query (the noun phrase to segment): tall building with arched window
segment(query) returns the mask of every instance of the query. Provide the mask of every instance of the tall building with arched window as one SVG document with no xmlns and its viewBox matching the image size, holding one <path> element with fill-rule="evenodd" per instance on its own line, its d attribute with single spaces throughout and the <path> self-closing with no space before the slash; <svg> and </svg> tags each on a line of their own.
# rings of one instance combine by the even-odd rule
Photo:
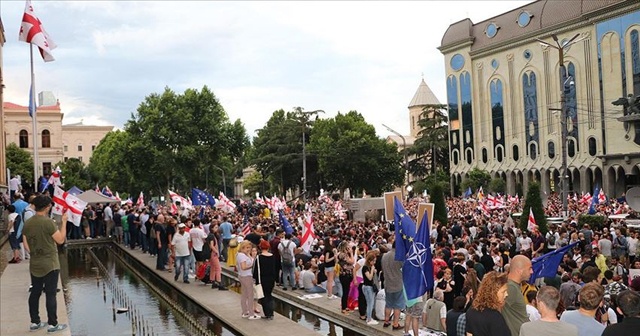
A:
<svg viewBox="0 0 640 336">
<path fill-rule="evenodd" d="M 568 1 L 538 0 L 476 24 L 467 19 L 451 24 L 444 35 L 439 49 L 445 56 L 452 191 L 457 193 L 468 171 L 476 167 L 490 172 L 492 176 L 506 180 L 508 194 L 521 189 L 525 192 L 530 181 L 539 181 L 544 192 L 560 191 L 562 153 L 560 109 L 562 92 L 565 98 L 567 140 L 566 145 L 569 191 L 590 192 L 599 184 L 609 196 L 620 196 L 631 186 L 640 185 L 640 122 L 620 122 L 624 107 L 611 104 L 620 98 L 640 94 L 640 3 L 636 0 Z M 560 50 L 548 46 L 556 45 L 553 35 L 563 47 L 564 71 L 560 64 Z"/>
</svg>

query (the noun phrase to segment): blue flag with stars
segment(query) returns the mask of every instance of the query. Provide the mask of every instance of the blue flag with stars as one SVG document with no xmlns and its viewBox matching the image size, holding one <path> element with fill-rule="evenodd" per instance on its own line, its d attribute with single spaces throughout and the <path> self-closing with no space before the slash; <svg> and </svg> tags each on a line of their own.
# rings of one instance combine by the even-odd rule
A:
<svg viewBox="0 0 640 336">
<path fill-rule="evenodd" d="M 397 197 L 394 200 L 394 218 L 396 250 L 395 260 L 400 261 L 404 261 L 411 246 L 411 242 L 410 239 L 413 240 L 416 234 L 416 227 L 414 223 L 406 212 L 401 202 L 400 202 Z"/>
<path fill-rule="evenodd" d="M 213 196 L 208 193 L 196 188 L 192 188 L 192 204 L 195 206 L 204 206 L 208 205 L 213 207 L 215 204 L 215 198 L 213 198 Z"/>
<path fill-rule="evenodd" d="M 280 222 L 286 234 L 292 234 L 293 232 L 293 228 L 290 223 L 286 218 L 284 215 L 283 210 L 279 211 L 279 216 Z"/>
<path fill-rule="evenodd" d="M 413 239 L 409 238 L 410 244 L 402 270 L 403 274 L 403 282 L 407 300 L 407 306 L 411 307 L 429 290 L 433 289 L 434 285 L 433 267 L 429 230 L 428 214 L 425 212 L 419 227 Z"/>
<path fill-rule="evenodd" d="M 533 259 L 532 262 L 532 266 L 533 272 L 530 278 L 529 283 L 533 284 L 537 278 L 546 277 L 555 277 L 559 266 L 562 261 L 563 256 L 575 246 L 579 243 L 575 242 L 555 250 L 544 255 Z"/>
</svg>

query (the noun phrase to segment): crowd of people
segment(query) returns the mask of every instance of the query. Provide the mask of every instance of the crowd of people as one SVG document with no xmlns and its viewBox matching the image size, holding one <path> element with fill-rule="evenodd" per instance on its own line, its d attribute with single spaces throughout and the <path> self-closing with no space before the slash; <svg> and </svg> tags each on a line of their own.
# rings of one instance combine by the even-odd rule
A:
<svg viewBox="0 0 640 336">
<path fill-rule="evenodd" d="M 278 218 L 277 212 L 253 201 L 241 204 L 232 213 L 209 207 L 189 209 L 155 205 L 140 208 L 129 205 L 95 205 L 85 210 L 80 228 L 67 230 L 68 238 L 114 237 L 117 242 L 156 257 L 156 269 L 174 273 L 174 279 L 189 283 L 195 279 L 211 284 L 213 289 L 228 290 L 222 280 L 222 265 L 235 269 L 240 280 L 241 314 L 248 319 L 272 319 L 274 312 L 272 292 L 275 286 L 339 300 L 341 313 L 350 314 L 355 310 L 364 323 L 416 334 L 422 326 L 431 331 L 461 336 L 504 335 L 629 335 L 640 322 L 640 277 L 634 277 L 640 270 L 638 231 L 627 228 L 624 220 L 609 220 L 608 215 L 626 213 L 632 218 L 636 215 L 622 199 L 611 199 L 595 207 L 596 213 L 606 217 L 603 227 L 593 227 L 579 222 L 578 215 L 588 212 L 590 205 L 583 196 L 571 195 L 569 199 L 570 216 L 561 223 L 550 225 L 548 232 L 521 230 L 511 214 L 523 211 L 521 202 L 510 202 L 488 211 L 480 206 L 481 200 L 474 198 L 450 198 L 446 200 L 448 223 L 434 222 L 430 233 L 432 248 L 435 287 L 417 302 L 406 302 L 402 272 L 403 262 L 395 260 L 395 239 L 393 224 L 375 219 L 354 222 L 343 215 L 333 199 L 325 197 L 309 201 L 293 200 L 282 211 L 293 227 L 293 232 L 286 233 Z M 530 284 L 532 259 L 572 243 L 576 246 L 566 254 L 554 277 L 541 278 Z M 554 193 L 546 199 L 545 212 L 549 217 L 559 216 L 562 202 Z M 417 196 L 403 202 L 408 214 L 416 220 L 418 204 L 427 200 Z M 297 221 L 311 213 L 314 233 L 310 242 L 303 235 L 303 221 Z M 11 209 L 18 216 L 24 213 L 24 202 L 18 193 Z M 21 259 L 19 243 L 13 258 Z"/>
</svg>

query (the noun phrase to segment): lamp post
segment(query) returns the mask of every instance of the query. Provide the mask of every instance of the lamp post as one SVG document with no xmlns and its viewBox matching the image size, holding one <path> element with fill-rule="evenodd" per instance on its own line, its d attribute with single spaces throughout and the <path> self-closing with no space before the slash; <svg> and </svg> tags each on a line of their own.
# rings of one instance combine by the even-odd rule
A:
<svg viewBox="0 0 640 336">
<path fill-rule="evenodd" d="M 220 167 L 215 165 L 211 165 L 215 168 L 219 169 L 221 171 L 222 175 L 223 185 L 223 189 L 226 196 L 226 181 L 225 174 L 224 170 Z"/>
<path fill-rule="evenodd" d="M 408 163 L 408 158 L 406 150 L 407 149 L 406 145 L 406 141 L 405 137 L 398 132 L 392 129 L 388 126 L 384 124 L 382 124 L 387 130 L 400 137 L 403 143 L 404 162 L 405 178 L 405 185 L 409 185 Z M 402 188 L 403 199 L 404 197 L 404 188 Z"/>
<path fill-rule="evenodd" d="M 568 202 L 567 198 L 568 194 L 568 185 L 567 180 L 568 176 L 567 159 L 567 130 L 566 91 L 566 87 L 571 78 L 567 73 L 564 63 L 564 52 L 567 47 L 584 39 L 585 38 L 577 39 L 581 35 L 578 33 L 565 42 L 560 42 L 555 34 L 550 35 L 556 44 L 554 45 L 540 39 L 536 39 L 541 45 L 553 48 L 558 50 L 560 72 L 563 77 L 561 80 L 563 84 L 561 90 L 561 94 L 560 98 L 561 102 L 560 112 L 561 136 L 561 146 L 562 156 L 561 167 L 562 199 L 562 209 L 564 218 L 568 218 Z"/>
<path fill-rule="evenodd" d="M 303 165 L 303 178 L 302 176 L 303 184 L 303 188 L 302 192 L 303 196 L 303 200 L 306 201 L 307 197 L 306 193 L 307 189 L 307 182 L 306 159 L 306 136 L 305 138 L 306 125 L 309 119 L 309 116 L 315 114 L 324 113 L 324 110 L 305 111 L 300 107 L 293 108 L 301 118 L 302 124 L 302 143 Z"/>
</svg>

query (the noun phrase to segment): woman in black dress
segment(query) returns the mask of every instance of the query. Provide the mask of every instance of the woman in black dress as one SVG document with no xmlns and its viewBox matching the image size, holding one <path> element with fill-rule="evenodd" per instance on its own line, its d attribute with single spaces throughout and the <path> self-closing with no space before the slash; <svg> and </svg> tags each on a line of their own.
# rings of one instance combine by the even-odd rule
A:
<svg viewBox="0 0 640 336">
<path fill-rule="evenodd" d="M 254 264 L 253 277 L 257 284 L 261 284 L 263 289 L 264 297 L 259 301 L 263 307 L 264 315 L 262 318 L 272 320 L 274 315 L 274 302 L 272 292 L 277 277 L 276 268 L 276 259 L 274 255 L 269 252 L 270 245 L 266 240 L 261 240 L 259 246 L 262 253 L 258 255 L 256 262 Z M 260 270 L 260 274 L 258 274 L 258 263 Z"/>
</svg>

